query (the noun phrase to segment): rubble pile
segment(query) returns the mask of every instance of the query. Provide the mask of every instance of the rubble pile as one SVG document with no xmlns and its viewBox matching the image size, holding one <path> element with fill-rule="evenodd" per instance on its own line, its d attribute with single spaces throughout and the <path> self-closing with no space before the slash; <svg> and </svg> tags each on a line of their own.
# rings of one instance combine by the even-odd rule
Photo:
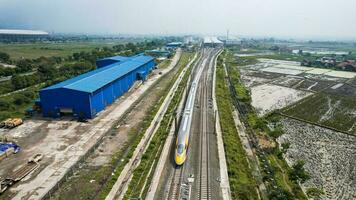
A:
<svg viewBox="0 0 356 200">
<path fill-rule="evenodd" d="M 289 165 L 299 160 L 305 160 L 305 169 L 310 175 L 311 179 L 310 179 L 302 185 L 307 188 L 312 187 L 322 188 L 324 192 L 323 199 L 356 199 L 356 186 L 355 182 L 356 172 L 356 137 L 309 124 L 291 119 L 283 119 L 282 121 L 285 133 L 277 140 L 281 144 L 289 141 L 290 146 L 284 156 Z"/>
</svg>

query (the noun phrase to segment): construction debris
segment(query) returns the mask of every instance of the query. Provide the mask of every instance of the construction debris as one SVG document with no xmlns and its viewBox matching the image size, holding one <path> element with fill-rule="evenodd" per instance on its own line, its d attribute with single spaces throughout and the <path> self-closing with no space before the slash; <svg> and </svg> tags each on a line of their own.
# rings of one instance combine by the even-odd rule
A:
<svg viewBox="0 0 356 200">
<path fill-rule="evenodd" d="M 39 161 L 42 159 L 43 155 L 41 154 L 37 154 L 32 157 L 29 160 L 26 164 L 22 166 L 18 169 L 14 171 L 10 174 L 3 180 L 2 181 L 0 177 L 0 194 L 4 192 L 7 188 L 11 186 L 17 182 L 21 180 L 29 174 L 40 166 Z"/>
</svg>

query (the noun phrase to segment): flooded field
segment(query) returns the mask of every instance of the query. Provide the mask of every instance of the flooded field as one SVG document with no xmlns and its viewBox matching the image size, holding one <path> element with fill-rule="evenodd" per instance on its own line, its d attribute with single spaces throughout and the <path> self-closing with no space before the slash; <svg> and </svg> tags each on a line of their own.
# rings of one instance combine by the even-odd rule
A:
<svg viewBox="0 0 356 200">
<path fill-rule="evenodd" d="M 256 109 L 260 116 L 277 109 L 281 109 L 284 114 L 304 120 L 334 128 L 341 131 L 352 132 L 356 132 L 356 78 L 352 78 L 356 73 L 306 67 L 302 67 L 298 62 L 267 59 L 259 59 L 259 63 L 245 66 L 240 69 L 242 81 L 251 91 L 252 104 Z M 305 98 L 311 95 L 313 97 Z"/>
<path fill-rule="evenodd" d="M 283 108 L 286 106 L 298 101 L 311 94 L 311 93 L 299 90 L 294 90 L 296 89 L 281 86 L 269 84 L 263 84 L 251 88 L 252 105 L 255 107 L 259 115 L 261 116 L 265 114 L 274 110 Z"/>
<path fill-rule="evenodd" d="M 299 75 L 303 73 L 323 76 L 327 76 L 339 78 L 344 78 L 348 79 L 356 77 L 356 72 L 338 71 L 330 69 L 319 68 L 307 67 L 301 66 L 299 62 L 291 61 L 278 60 L 268 59 L 259 59 L 258 58 L 259 62 L 258 64 L 246 66 L 245 68 L 252 70 L 259 70 L 267 72 L 283 74 L 290 75 Z"/>
</svg>

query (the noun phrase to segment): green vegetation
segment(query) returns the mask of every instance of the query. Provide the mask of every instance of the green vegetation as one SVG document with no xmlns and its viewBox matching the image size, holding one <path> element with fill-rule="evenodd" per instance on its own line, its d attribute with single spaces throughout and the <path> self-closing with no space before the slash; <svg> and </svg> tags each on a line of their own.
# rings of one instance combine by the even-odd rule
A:
<svg viewBox="0 0 356 200">
<path fill-rule="evenodd" d="M 33 99 L 39 98 L 38 97 L 38 92 L 40 88 L 40 86 L 33 86 L 24 91 L 22 91 L 9 95 L 0 97 L 0 120 L 3 120 L 7 118 L 14 117 L 18 117 L 23 118 L 25 114 L 25 110 L 33 105 Z"/>
<path fill-rule="evenodd" d="M 167 138 L 172 121 L 175 116 L 175 111 L 183 94 L 184 88 L 186 87 L 189 76 L 193 66 L 191 66 L 185 74 L 177 89 L 171 102 L 163 118 L 157 131 L 151 141 L 146 151 L 142 157 L 139 166 L 134 170 L 132 178 L 125 195 L 123 199 L 140 198 L 145 198 L 153 175 L 155 170 L 150 171 L 152 164 L 154 170 L 158 160 L 157 156 L 159 156 L 161 152 L 164 142 Z M 189 61 L 188 57 L 183 57 L 179 64 L 185 66 Z M 147 178 L 147 184 L 145 185 L 146 180 Z M 141 193 L 142 189 L 143 191 L 142 196 Z"/>
<path fill-rule="evenodd" d="M 316 188 L 308 188 L 306 192 L 309 198 L 320 199 L 322 195 L 324 195 L 325 194 L 323 190 Z"/>
<path fill-rule="evenodd" d="M 0 52 L 0 62 L 5 62 L 5 63 L 9 61 L 10 57 L 10 55 L 6 53 L 2 52 Z"/>
<path fill-rule="evenodd" d="M 169 66 L 170 62 L 171 64 L 170 60 L 167 59 L 165 60 L 160 63 L 159 63 L 158 67 L 161 69 L 163 69 Z"/>
<path fill-rule="evenodd" d="M 148 49 L 153 49 L 162 45 L 165 41 L 158 40 L 154 40 L 135 44 L 133 43 L 120 44 L 112 46 L 112 48 L 106 47 L 100 48 L 96 48 L 91 51 L 82 51 L 78 53 L 74 53 L 70 56 L 66 57 L 41 57 L 34 59 L 29 59 L 13 60 L 9 57 L 8 62 L 16 65 L 17 67 L 13 68 L 0 66 L 0 76 L 10 76 L 10 79 L 0 82 L 0 95 L 6 96 L 9 98 L 2 98 L 2 104 L 12 104 L 15 91 L 24 90 L 32 90 L 37 93 L 42 87 L 46 87 L 89 71 L 95 69 L 95 64 L 96 60 L 104 57 L 113 56 L 118 54 L 128 56 L 133 55 Z M 22 105 L 21 106 L 14 104 L 13 106 L 5 107 L 0 113 L 0 121 L 12 115 L 20 117 L 23 117 L 24 113 Z M 39 44 L 35 43 L 34 45 L 47 45 L 42 43 Z M 26 106 L 31 106 L 29 102 Z"/>
<path fill-rule="evenodd" d="M 287 52 L 283 53 L 281 53 L 269 55 L 259 56 L 257 57 L 271 59 L 282 60 L 295 61 L 302 62 L 304 59 L 304 57 L 300 55 Z"/>
<path fill-rule="evenodd" d="M 304 166 L 305 162 L 303 161 L 298 161 L 294 164 L 293 164 L 292 168 L 289 172 L 290 179 L 295 182 L 298 182 L 303 183 L 310 178 L 309 174 L 306 173 L 304 169 Z"/>
<path fill-rule="evenodd" d="M 110 41 L 106 42 L 102 41 L 98 42 L 93 42 L 90 41 L 86 42 L 76 42 L 54 43 L 36 43 L 14 44 L 0 44 L 0 50 L 8 54 L 12 58 L 16 60 L 21 58 L 34 59 L 38 58 L 42 56 L 49 57 L 66 57 L 71 55 L 77 52 L 88 52 L 93 50 L 97 48 L 110 47 L 114 46 L 112 42 L 117 43 L 117 41 Z"/>
<path fill-rule="evenodd" d="M 258 62 L 257 58 L 259 58 L 255 56 L 247 57 L 239 57 L 235 59 L 234 59 L 233 58 L 232 55 L 230 55 L 229 58 L 234 60 L 231 60 L 230 61 L 230 62 L 234 62 L 235 64 L 239 66 L 243 66 L 257 64 Z"/>
<path fill-rule="evenodd" d="M 305 99 L 293 105 L 282 110 L 282 113 L 296 118 L 327 126 L 346 132 L 355 133 L 356 127 L 353 127 L 355 120 L 355 116 L 351 113 L 356 111 L 356 103 L 354 98 L 345 96 L 333 95 L 322 92 L 320 92 Z M 329 110 L 333 111 L 331 114 Z"/>
<path fill-rule="evenodd" d="M 219 112 L 221 126 L 226 156 L 231 193 L 233 199 L 258 199 L 257 186 L 248 163 L 245 152 L 243 148 L 236 129 L 233 118 L 232 113 L 233 108 L 232 101 L 229 91 L 224 79 L 224 70 L 221 64 L 222 62 L 222 57 L 220 54 L 219 58 L 218 63 L 216 71 L 216 95 Z"/>
<path fill-rule="evenodd" d="M 290 172 L 294 170 L 289 168 L 289 167 L 284 160 L 275 154 L 269 154 L 267 157 L 269 163 L 270 163 L 273 173 L 274 180 L 276 181 L 277 185 L 281 188 L 280 192 L 282 192 L 284 196 L 288 199 L 307 199 L 298 184 L 291 179 Z M 270 198 L 274 196 L 274 195 L 278 196 L 276 190 L 272 190 L 272 192 L 270 192 Z"/>
</svg>

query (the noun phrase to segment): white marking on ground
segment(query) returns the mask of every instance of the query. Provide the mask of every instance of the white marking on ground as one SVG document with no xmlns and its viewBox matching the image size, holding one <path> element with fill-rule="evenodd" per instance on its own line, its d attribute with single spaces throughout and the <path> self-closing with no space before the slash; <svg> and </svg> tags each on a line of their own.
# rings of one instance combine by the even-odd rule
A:
<svg viewBox="0 0 356 200">
<path fill-rule="evenodd" d="M 336 89 L 344 85 L 343 83 L 339 83 L 335 85 L 331 87 L 331 88 L 335 90 Z"/>
<path fill-rule="evenodd" d="M 315 83 L 307 88 L 307 90 L 310 90 L 318 84 L 318 82 L 315 82 Z"/>
<path fill-rule="evenodd" d="M 334 104 L 332 104 L 332 100 L 328 95 L 327 99 L 328 97 L 328 107 L 329 107 L 327 111 L 322 115 L 319 121 L 319 122 L 323 122 L 328 120 L 332 118 L 333 116 L 334 111 L 336 110 L 339 105 L 340 105 L 341 101 L 339 100 Z"/>
</svg>

